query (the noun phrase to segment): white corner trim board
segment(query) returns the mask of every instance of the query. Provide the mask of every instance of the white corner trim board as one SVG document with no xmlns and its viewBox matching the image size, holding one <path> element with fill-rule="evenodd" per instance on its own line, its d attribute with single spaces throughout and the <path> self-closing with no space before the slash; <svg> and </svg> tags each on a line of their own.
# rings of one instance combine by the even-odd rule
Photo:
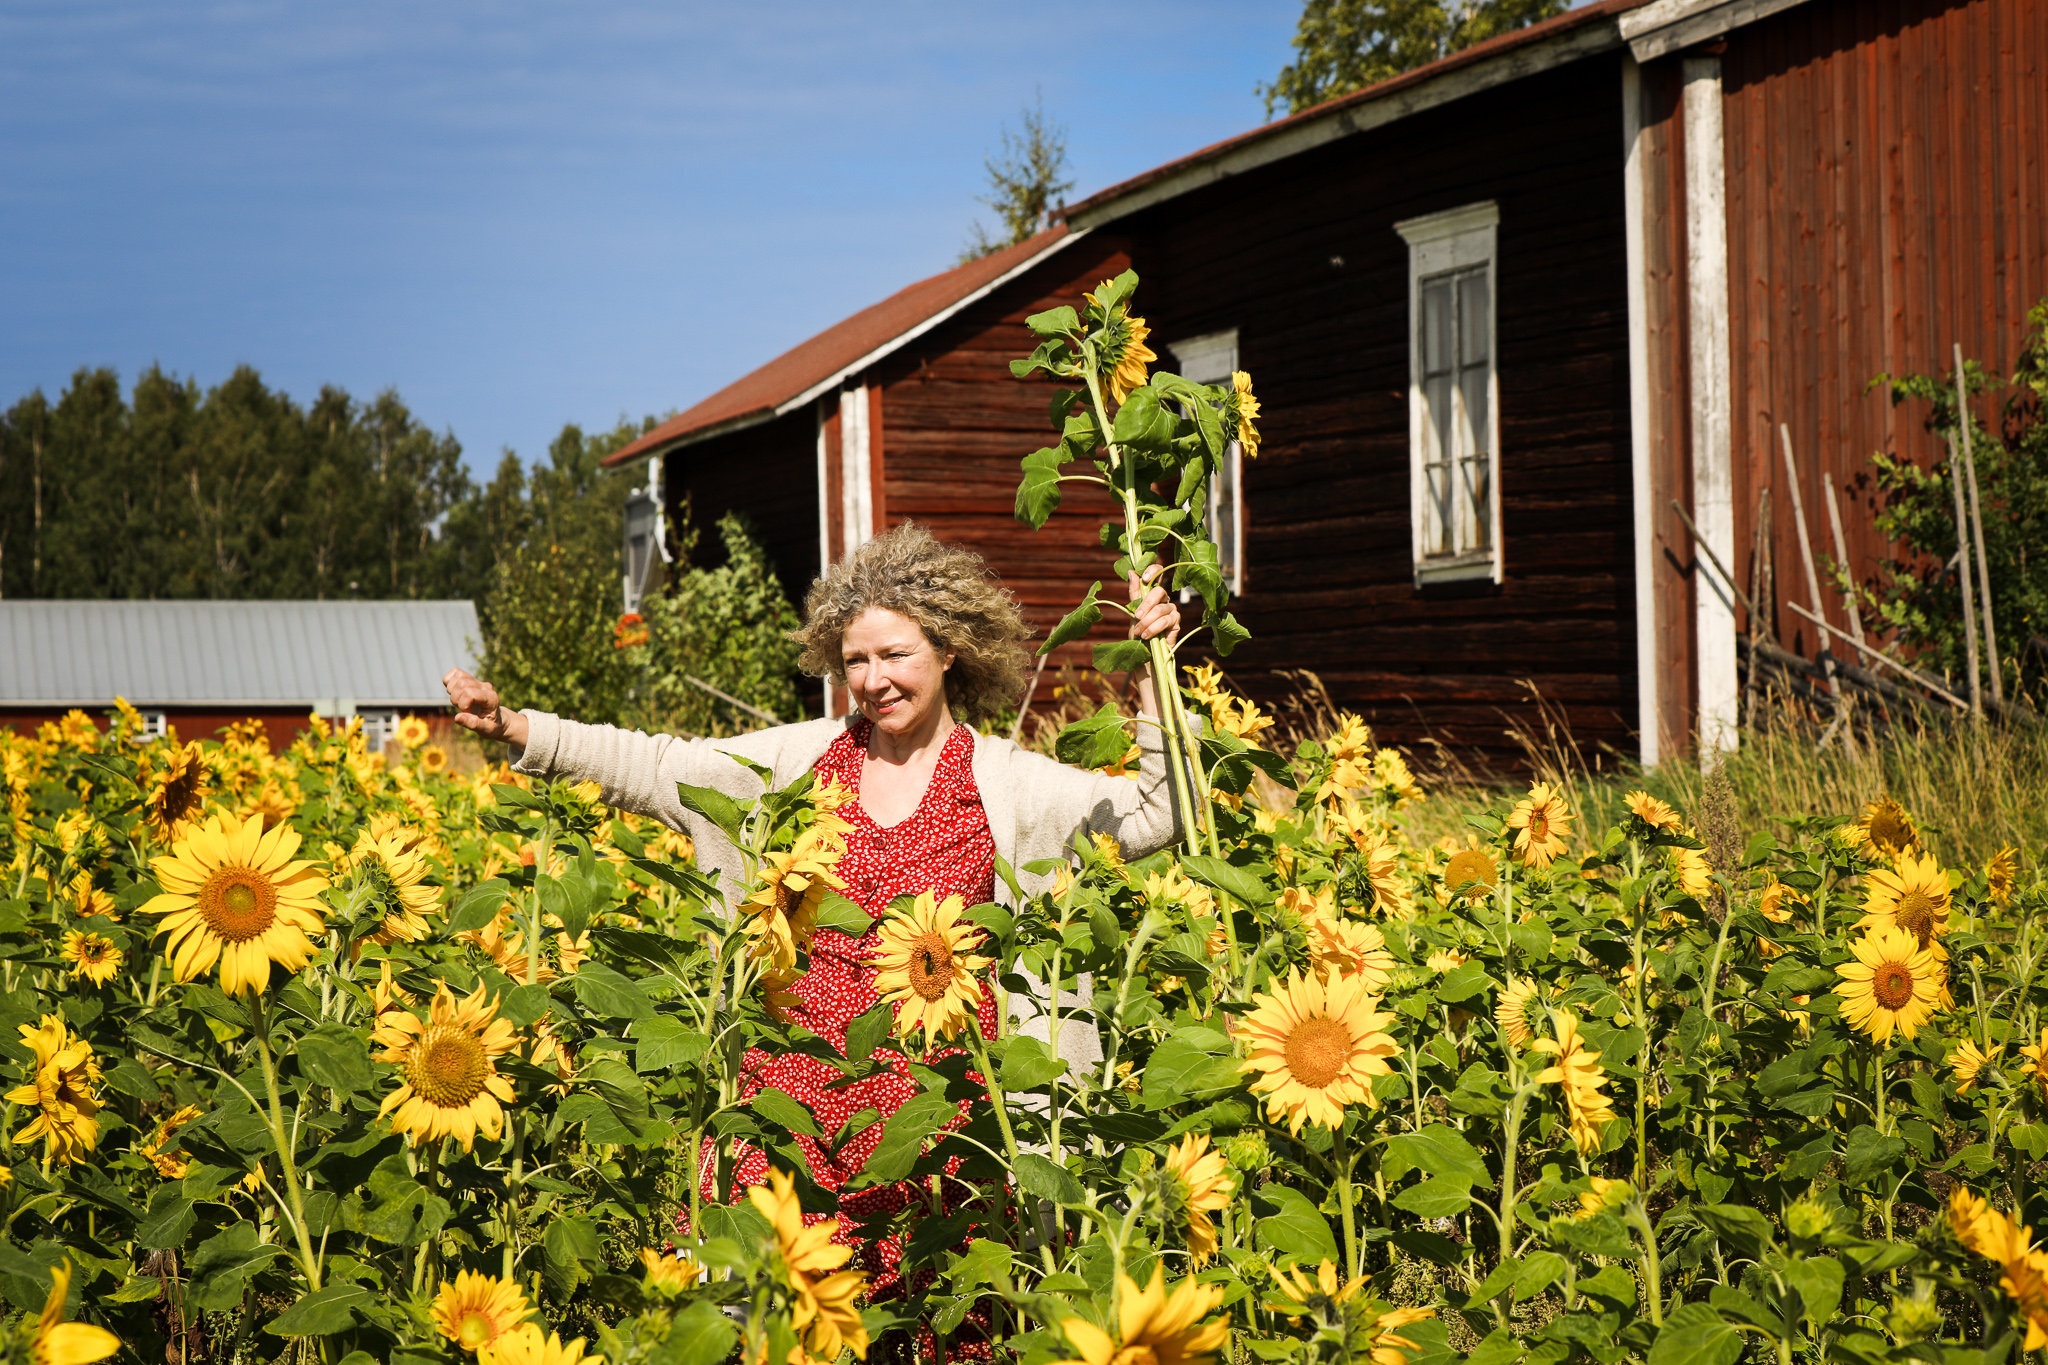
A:
<svg viewBox="0 0 2048 1365">
<path fill-rule="evenodd" d="M 1692 515 L 1702 538 L 1724 564 L 1734 564 L 1728 255 L 1720 59 L 1709 57 L 1684 60 L 1683 115 L 1685 145 L 1690 387 L 1691 391 Z M 1728 750 L 1736 747 L 1739 692 L 1733 588 L 1708 571 L 1704 556 L 1694 555 L 1695 642 L 1701 751 Z"/>
<path fill-rule="evenodd" d="M 1625 258 L 1630 379 L 1630 427 L 1637 668 L 1639 756 L 1644 767 L 1654 766 L 1661 760 L 1661 676 L 1657 664 L 1655 503 L 1651 466 L 1651 409 L 1649 367 L 1646 218 L 1644 202 L 1643 114 L 1640 68 L 1632 58 L 1622 62 L 1624 165 Z"/>
<path fill-rule="evenodd" d="M 840 420 L 842 543 L 844 554 L 849 555 L 874 536 L 870 423 L 869 418 L 870 390 L 864 383 L 843 389 L 840 395 Z"/>
</svg>

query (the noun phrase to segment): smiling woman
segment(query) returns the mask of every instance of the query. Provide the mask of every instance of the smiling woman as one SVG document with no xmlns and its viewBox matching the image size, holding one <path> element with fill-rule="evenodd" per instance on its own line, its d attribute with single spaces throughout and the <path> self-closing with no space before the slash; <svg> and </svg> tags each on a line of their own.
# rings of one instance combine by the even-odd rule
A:
<svg viewBox="0 0 2048 1365">
<path fill-rule="evenodd" d="M 514 768 L 533 776 L 600 783 L 603 801 L 688 831 L 704 869 L 717 873 L 730 905 L 738 900 L 741 859 L 720 829 L 680 804 L 676 784 L 715 788 L 740 799 L 760 793 L 760 779 L 736 757 L 768 768 L 778 788 L 808 773 L 839 791 L 826 877 L 878 922 L 858 938 L 816 927 L 806 974 L 777 981 L 789 1018 L 844 1052 L 847 1025 L 889 996 L 918 995 L 926 1048 L 941 1046 L 973 1010 L 984 1037 L 1018 1028 L 1045 1040 L 1079 1067 L 1101 1061 L 1085 978 L 1077 996 L 1063 996 L 1060 1037 L 1052 1039 L 1044 1002 L 1011 993 L 1009 1019 L 996 1018 L 996 992 L 980 989 L 979 932 L 958 920 L 961 906 L 1015 897 L 996 860 L 1014 870 L 1025 896 L 1051 885 L 1051 872 L 1081 834 L 1114 842 L 1124 858 L 1142 858 L 1178 836 L 1152 681 L 1141 680 L 1137 774 L 1123 778 L 1076 770 L 972 727 L 1017 701 L 1026 683 L 1026 630 L 1013 597 L 991 580 L 980 558 L 907 523 L 865 544 L 814 584 L 806 598 L 802 664 L 844 686 L 857 709 L 850 717 L 779 726 L 729 740 L 686 740 L 574 723 L 541 711 L 507 711 L 489 684 L 455 670 L 445 680 L 463 726 L 514 745 Z M 865 1109 L 891 1114 L 918 1091 L 905 1054 L 885 1055 L 890 1071 L 848 1086 L 838 1068 L 810 1055 L 754 1053 L 747 1060 L 750 1093 L 771 1085 L 805 1103 L 828 1134 Z M 862 1241 L 852 1228 L 886 1222 L 911 1202 L 907 1186 L 866 1187 L 841 1199 L 841 1238 L 856 1251 L 878 1296 L 896 1289 L 901 1240 Z M 886 1126 L 876 1123 L 834 1148 L 799 1137 L 812 1177 L 826 1190 L 840 1191 L 859 1175 Z M 1176 632 L 1179 612 L 1162 590 L 1131 580 L 1133 639 Z M 739 1161 L 733 1194 L 768 1177 L 766 1155 L 754 1150 Z M 914 897 L 912 913 L 890 919 L 892 904 Z"/>
</svg>

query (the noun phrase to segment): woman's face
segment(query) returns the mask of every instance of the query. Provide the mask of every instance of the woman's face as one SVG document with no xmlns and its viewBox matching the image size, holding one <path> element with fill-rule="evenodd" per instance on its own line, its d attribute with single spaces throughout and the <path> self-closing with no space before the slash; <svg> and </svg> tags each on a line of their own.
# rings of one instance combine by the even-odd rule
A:
<svg viewBox="0 0 2048 1365">
<path fill-rule="evenodd" d="M 888 609 L 869 608 L 849 625 L 842 639 L 842 656 L 853 703 L 878 729 L 895 736 L 916 733 L 946 711 L 944 673 L 954 660 L 954 650 L 938 651 L 916 623 Z"/>
</svg>

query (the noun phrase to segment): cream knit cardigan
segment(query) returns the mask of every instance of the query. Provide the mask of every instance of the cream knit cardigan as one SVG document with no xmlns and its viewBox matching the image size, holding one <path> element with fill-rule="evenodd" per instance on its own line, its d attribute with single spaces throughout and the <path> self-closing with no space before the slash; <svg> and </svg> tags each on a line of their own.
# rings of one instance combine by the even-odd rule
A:
<svg viewBox="0 0 2048 1365">
<path fill-rule="evenodd" d="M 775 727 L 728 739 L 684 739 L 571 722 L 545 712 L 527 710 L 528 743 L 513 752 L 513 769 L 532 776 L 598 782 L 606 804 L 660 820 L 691 835 L 700 868 L 716 874 L 730 904 L 741 889 L 734 875 L 742 869 L 737 851 L 717 828 L 680 804 L 677 782 L 715 789 L 740 800 L 761 794 L 761 780 L 729 753 L 771 768 L 777 789 L 807 773 L 854 718 L 819 720 Z M 976 733 L 972 768 L 997 854 L 1010 865 L 1027 897 L 1051 886 L 1054 874 L 1025 871 L 1030 862 L 1064 859 L 1076 834 L 1109 834 L 1127 858 L 1142 857 L 1172 843 L 1179 834 L 1160 727 L 1139 724 L 1140 774 L 1134 779 L 1080 771 L 998 737 Z M 1079 1067 L 1101 1059 L 1093 1020 L 1064 1020 L 1057 1052 Z M 1048 1042 L 1042 1001 L 1010 996 L 1012 1024 Z M 1088 1008 L 1091 986 L 1084 975 L 1078 997 L 1062 993 L 1060 1010 Z M 1008 886 L 997 877 L 997 901 L 1012 904 Z"/>
</svg>

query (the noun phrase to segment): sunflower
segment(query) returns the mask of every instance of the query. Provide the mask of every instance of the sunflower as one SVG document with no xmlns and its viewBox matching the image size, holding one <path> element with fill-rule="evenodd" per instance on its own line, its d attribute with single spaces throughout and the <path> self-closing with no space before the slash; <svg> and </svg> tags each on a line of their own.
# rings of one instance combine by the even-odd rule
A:
<svg viewBox="0 0 2048 1365">
<path fill-rule="evenodd" d="M 1089 839 L 1097 854 L 1109 871 L 1122 875 L 1124 864 L 1121 845 L 1113 834 L 1098 831 L 1090 834 Z"/>
<path fill-rule="evenodd" d="M 1100 333 L 1098 355 L 1104 365 L 1110 367 L 1108 378 L 1112 396 L 1118 404 L 1123 403 L 1131 391 L 1147 383 L 1146 365 L 1158 358 L 1144 343 L 1151 331 L 1142 319 L 1131 317 L 1124 305 L 1118 304 L 1108 309 Z M 1108 290 L 1115 281 L 1104 281 L 1095 292 L 1084 292 L 1084 298 L 1091 307 L 1100 307 L 1095 294 Z"/>
<path fill-rule="evenodd" d="M 1185 876 L 1178 864 L 1169 864 L 1164 874 L 1152 873 L 1145 877 L 1143 893 L 1148 903 L 1158 906 L 1177 905 L 1185 908 L 1193 919 L 1214 917 L 1214 905 L 1211 893 Z"/>
<path fill-rule="evenodd" d="M 181 833 L 181 826 L 199 811 L 211 775 L 204 763 L 200 744 L 195 741 L 142 764 L 138 779 L 144 790 L 144 819 L 149 829 L 161 839 L 173 840 Z"/>
<path fill-rule="evenodd" d="M 1502 992 L 1494 1014 L 1496 1025 L 1511 1048 L 1520 1048 L 1528 1043 L 1533 1035 L 1528 1013 L 1530 1004 L 1539 996 L 1539 988 L 1533 979 L 1512 980 Z"/>
<path fill-rule="evenodd" d="M 1436 1308 L 1395 1308 L 1379 1314 L 1372 1326 L 1369 1349 L 1372 1365 L 1406 1365 L 1408 1352 L 1421 1350 L 1419 1343 L 1399 1334 L 1399 1329 L 1415 1322 L 1436 1317 Z"/>
<path fill-rule="evenodd" d="M 398 1065 L 402 1082 L 382 1103 L 378 1116 L 391 1115 L 394 1132 L 411 1135 L 414 1144 L 455 1136 L 467 1152 L 478 1133 L 495 1140 L 503 1129 L 502 1103 L 513 1100 L 512 1086 L 496 1071 L 495 1059 L 512 1050 L 516 1041 L 512 1024 L 497 1015 L 497 1000 L 486 999 L 483 985 L 459 1004 L 445 984 L 440 984 L 425 1022 L 406 1011 L 383 1014 L 370 1040 L 385 1045 L 377 1059 Z"/>
<path fill-rule="evenodd" d="M 407 749 L 416 749 L 425 744 L 431 734 L 427 721 L 414 715 L 407 715 L 400 720 L 397 731 L 397 737 L 402 746 Z"/>
<path fill-rule="evenodd" d="M 112 941 L 97 933 L 69 930 L 62 936 L 60 956 L 75 974 L 103 986 L 117 974 L 123 965 L 124 954 Z"/>
<path fill-rule="evenodd" d="M 2001 1286 L 2026 1318 L 2028 1327 L 2022 1350 L 2030 1352 L 2048 1344 L 2048 1255 L 2035 1247 L 2030 1228 L 2021 1225 L 1960 1186 L 1952 1194 L 1948 1212 L 1951 1229 L 1968 1250 L 2002 1266 Z"/>
<path fill-rule="evenodd" d="M 2048 1098 L 2048 1066 L 2044 1066 L 2044 1058 L 2048 1058 L 2048 1027 L 2043 1027 L 2038 1043 L 2018 1049 L 2028 1060 L 2020 1066 L 2021 1075 L 2032 1075 L 2044 1098 Z"/>
<path fill-rule="evenodd" d="M 1253 392 L 1251 377 L 1245 371 L 1233 371 L 1230 377 L 1232 392 L 1228 402 L 1236 417 L 1236 434 L 1243 456 L 1248 459 L 1254 459 L 1258 456 L 1261 437 L 1253 424 L 1260 414 L 1261 406 Z"/>
<path fill-rule="evenodd" d="M 1274 1271 L 1276 1286 L 1287 1299 L 1305 1308 L 1312 1307 L 1319 1297 L 1334 1305 L 1342 1305 L 1355 1296 L 1367 1283 L 1367 1277 L 1361 1276 L 1344 1283 L 1337 1267 L 1332 1261 L 1324 1259 L 1312 1275 L 1301 1266 Z"/>
<path fill-rule="evenodd" d="M 795 968 L 798 950 L 807 946 L 815 931 L 819 911 L 827 889 L 844 890 L 845 884 L 833 870 L 841 855 L 840 845 L 809 832 L 790 849 L 766 854 L 762 870 L 763 885 L 738 908 L 746 918 L 744 932 L 754 941 L 752 950 L 756 959 L 781 972 Z"/>
<path fill-rule="evenodd" d="M 1425 964 L 1430 971 L 1441 974 L 1449 972 L 1465 964 L 1469 960 L 1465 954 L 1453 949 L 1440 949 L 1430 953 L 1427 958 Z"/>
<path fill-rule="evenodd" d="M 1324 912 L 1320 910 L 1305 918 L 1313 967 L 1319 978 L 1333 973 L 1358 977 L 1372 992 L 1384 991 L 1396 965 L 1380 930 L 1372 926 L 1340 918 L 1334 911 Z"/>
<path fill-rule="evenodd" d="M 1611 1098 L 1601 1091 L 1608 1079 L 1600 1063 L 1600 1051 L 1586 1047 L 1574 1015 L 1563 1011 L 1552 1011 L 1557 1038 L 1537 1038 L 1530 1044 L 1533 1050 L 1555 1056 L 1557 1063 L 1533 1077 L 1537 1083 L 1559 1083 L 1563 1086 L 1571 1135 L 1581 1154 L 1591 1156 L 1599 1150 L 1603 1128 L 1615 1117 Z"/>
<path fill-rule="evenodd" d="M 217 814 L 176 844 L 170 854 L 151 860 L 162 893 L 142 906 L 142 913 L 164 916 L 159 932 L 168 934 L 167 948 L 177 981 L 192 981 L 218 964 L 222 989 L 231 995 L 267 987 L 272 962 L 296 972 L 316 951 L 309 935 L 322 932 L 324 922 L 318 898 L 329 882 L 310 862 L 291 861 L 300 844 L 299 834 L 281 826 L 266 833 L 260 820 Z"/>
<path fill-rule="evenodd" d="M 196 1105 L 186 1105 L 164 1118 L 158 1125 L 151 1137 L 137 1148 L 138 1154 L 144 1157 L 165 1179 L 183 1179 L 189 1171 L 189 1157 L 172 1146 L 177 1132 L 198 1117 L 202 1110 Z"/>
<path fill-rule="evenodd" d="M 1634 1194 L 1633 1185 L 1627 1180 L 1591 1176 L 1589 1190 L 1578 1195 L 1580 1208 L 1573 1221 L 1585 1221 L 1603 1212 L 1620 1207 Z"/>
<path fill-rule="evenodd" d="M 1895 927 L 1912 934 L 1923 947 L 1949 931 L 1950 895 L 1947 876 L 1932 855 L 1919 859 L 1910 848 L 1898 856 L 1893 870 L 1877 869 L 1868 873 L 1868 891 L 1864 904 L 1864 915 L 1853 928 Z"/>
<path fill-rule="evenodd" d="M 68 1259 L 53 1268 L 51 1289 L 35 1325 L 29 1356 L 35 1365 L 85 1365 L 108 1358 L 120 1350 L 122 1342 L 114 1333 L 96 1325 L 64 1321 L 64 1311 L 73 1269 Z"/>
<path fill-rule="evenodd" d="M 1995 1047 L 1987 1053 L 1979 1049 L 1974 1040 L 1965 1038 L 1956 1050 L 1946 1057 L 1956 1080 L 1958 1096 L 1965 1095 L 1978 1085 L 1982 1069 L 1996 1060 L 2003 1049 Z"/>
<path fill-rule="evenodd" d="M 1251 1041 L 1251 1053 L 1241 1069 L 1257 1073 L 1250 1089 L 1266 1095 L 1267 1114 L 1277 1123 L 1283 1116 L 1296 1134 L 1307 1121 L 1339 1128 L 1345 1106 L 1359 1103 L 1378 1108 L 1372 1078 L 1392 1072 L 1387 1059 L 1398 1054 L 1395 1043 L 1383 1029 L 1391 1017 L 1376 1011 L 1377 1000 L 1358 975 L 1334 975 L 1327 981 L 1297 972 L 1284 981 L 1276 993 L 1256 996 L 1253 1011 L 1242 1019 L 1241 1030 Z"/>
<path fill-rule="evenodd" d="M 802 997 L 793 990 L 794 985 L 804 977 L 805 973 L 794 968 L 784 971 L 771 969 L 763 970 L 757 981 L 764 1005 L 771 1017 L 785 1026 L 794 1022 L 794 1011 L 803 1005 Z"/>
<path fill-rule="evenodd" d="M 1882 796 L 1866 806 L 1858 821 L 1845 831 L 1852 843 L 1866 847 L 1885 857 L 1895 857 L 1920 843 L 1921 835 L 1911 817 L 1897 801 L 1888 796 Z"/>
<path fill-rule="evenodd" d="M 413 942 L 427 938 L 430 927 L 425 917 L 434 912 L 439 900 L 439 889 L 424 882 L 430 868 L 423 850 L 424 832 L 405 827 L 394 820 L 362 832 L 348 855 L 347 866 L 358 886 L 370 892 L 372 908 L 384 911 L 380 928 L 369 937 L 381 946 L 401 941 Z"/>
<path fill-rule="evenodd" d="M 703 1267 L 686 1255 L 665 1254 L 649 1248 L 640 1248 L 638 1257 L 643 1267 L 643 1284 L 661 1293 L 674 1293 L 692 1288 L 704 1275 Z"/>
<path fill-rule="evenodd" d="M 584 1337 L 564 1343 L 558 1333 L 547 1333 L 537 1324 L 521 1323 L 478 1352 L 478 1365 L 603 1365 L 603 1356 L 584 1354 Z"/>
<path fill-rule="evenodd" d="M 455 1279 L 441 1282 L 430 1312 L 436 1331 L 465 1351 L 476 1352 L 492 1345 L 523 1322 L 533 1309 L 518 1283 L 471 1271 L 462 1271 Z"/>
<path fill-rule="evenodd" d="M 1895 1029 L 1909 1040 L 1935 1013 L 1942 985 L 1942 972 L 1933 950 L 1920 945 L 1911 934 L 1896 928 L 1875 928 L 1851 945 L 1857 960 L 1838 967 L 1843 1017 L 1879 1044 L 1887 1042 Z"/>
<path fill-rule="evenodd" d="M 766 1186 L 758 1185 L 749 1190 L 749 1202 L 766 1217 L 774 1229 L 787 1285 L 793 1298 L 790 1325 L 809 1354 L 825 1361 L 835 1360 L 843 1345 L 864 1360 L 870 1342 L 855 1301 L 867 1281 L 862 1271 L 840 1269 L 853 1254 L 850 1248 L 832 1243 L 840 1225 L 837 1219 L 826 1219 L 806 1228 L 792 1175 L 771 1170 Z"/>
<path fill-rule="evenodd" d="M 1190 1134 L 1169 1149 L 1166 1162 L 1173 1205 L 1185 1216 L 1187 1245 L 1198 1266 L 1214 1256 L 1220 1243 L 1209 1212 L 1228 1207 L 1235 1185 L 1222 1152 L 1211 1150 L 1208 1135 Z"/>
<path fill-rule="evenodd" d="M 261 826 L 266 832 L 287 820 L 296 812 L 297 804 L 275 780 L 266 780 L 253 796 L 241 802 L 238 812 L 244 819 L 260 818 Z"/>
<path fill-rule="evenodd" d="M 977 973 L 989 967 L 990 959 L 966 951 L 980 944 L 983 934 L 970 922 L 962 923 L 963 901 L 957 894 L 937 903 L 933 891 L 919 894 L 907 911 L 883 920 L 874 959 L 879 970 L 873 985 L 881 1002 L 895 1004 L 896 1032 L 903 1038 L 922 1028 L 928 1043 L 935 1038 L 951 1038 L 973 1018 L 983 996 Z"/>
<path fill-rule="evenodd" d="M 1443 889 L 1452 896 L 1461 895 L 1471 900 L 1481 899 L 1492 892 L 1498 884 L 1498 866 L 1492 855 L 1484 849 L 1466 848 L 1452 854 L 1443 873 Z"/>
<path fill-rule="evenodd" d="M 1704 900 L 1712 890 L 1711 869 L 1703 851 L 1672 845 L 1669 849 L 1671 874 L 1680 892 L 1696 900 Z"/>
<path fill-rule="evenodd" d="M 1948 1225 L 1955 1238 L 1968 1250 L 1980 1255 L 1985 1255 L 1985 1218 L 1991 1211 L 1987 1203 L 1967 1187 L 1957 1184 L 1953 1189 L 1946 1212 Z"/>
<path fill-rule="evenodd" d="M 1994 854 L 1987 864 L 1985 872 L 1988 896 L 1995 904 L 2002 905 L 2008 904 L 2017 881 L 2018 869 L 2017 849 L 2012 847 L 2006 847 Z"/>
<path fill-rule="evenodd" d="M 1398 844 L 1382 830 L 1376 829 L 1367 834 L 1354 833 L 1353 840 L 1360 852 L 1361 865 L 1374 892 L 1374 908 L 1384 915 L 1403 920 L 1412 918 L 1414 910 L 1400 876 Z"/>
<path fill-rule="evenodd" d="M 97 1086 L 103 1077 L 89 1041 L 72 1037 L 65 1022 L 58 1015 L 44 1015 L 39 1026 L 18 1025 L 18 1034 L 34 1055 L 30 1080 L 5 1095 L 7 1103 L 34 1108 L 37 1116 L 11 1140 L 21 1144 L 42 1137 L 46 1160 L 68 1166 L 75 1163 L 96 1145 L 99 1134 Z"/>
<path fill-rule="evenodd" d="M 1198 1321 L 1220 1305 L 1226 1287 L 1183 1278 L 1168 1294 L 1163 1281 L 1163 1267 L 1155 1262 L 1151 1282 L 1142 1288 L 1127 1275 L 1118 1274 L 1118 1337 L 1114 1337 L 1082 1318 L 1065 1318 L 1059 1326 L 1069 1342 L 1080 1354 L 1080 1359 L 1058 1365 L 1210 1365 L 1228 1335 L 1228 1316 Z"/>
<path fill-rule="evenodd" d="M 1426 800 L 1426 795 L 1419 786 L 1403 755 L 1397 749 L 1381 748 L 1374 755 L 1372 769 L 1375 780 L 1395 801 L 1398 806 Z"/>
<path fill-rule="evenodd" d="M 1550 784 L 1538 782 L 1532 786 L 1527 797 L 1515 805 L 1506 821 L 1507 826 L 1516 830 L 1514 848 L 1524 865 L 1546 869 L 1566 848 L 1562 835 L 1568 828 L 1572 819 L 1559 792 Z"/>
<path fill-rule="evenodd" d="M 1679 830 L 1682 822 L 1676 811 L 1666 803 L 1639 789 L 1628 793 L 1624 799 L 1630 813 L 1654 829 L 1672 832 Z"/>
</svg>

